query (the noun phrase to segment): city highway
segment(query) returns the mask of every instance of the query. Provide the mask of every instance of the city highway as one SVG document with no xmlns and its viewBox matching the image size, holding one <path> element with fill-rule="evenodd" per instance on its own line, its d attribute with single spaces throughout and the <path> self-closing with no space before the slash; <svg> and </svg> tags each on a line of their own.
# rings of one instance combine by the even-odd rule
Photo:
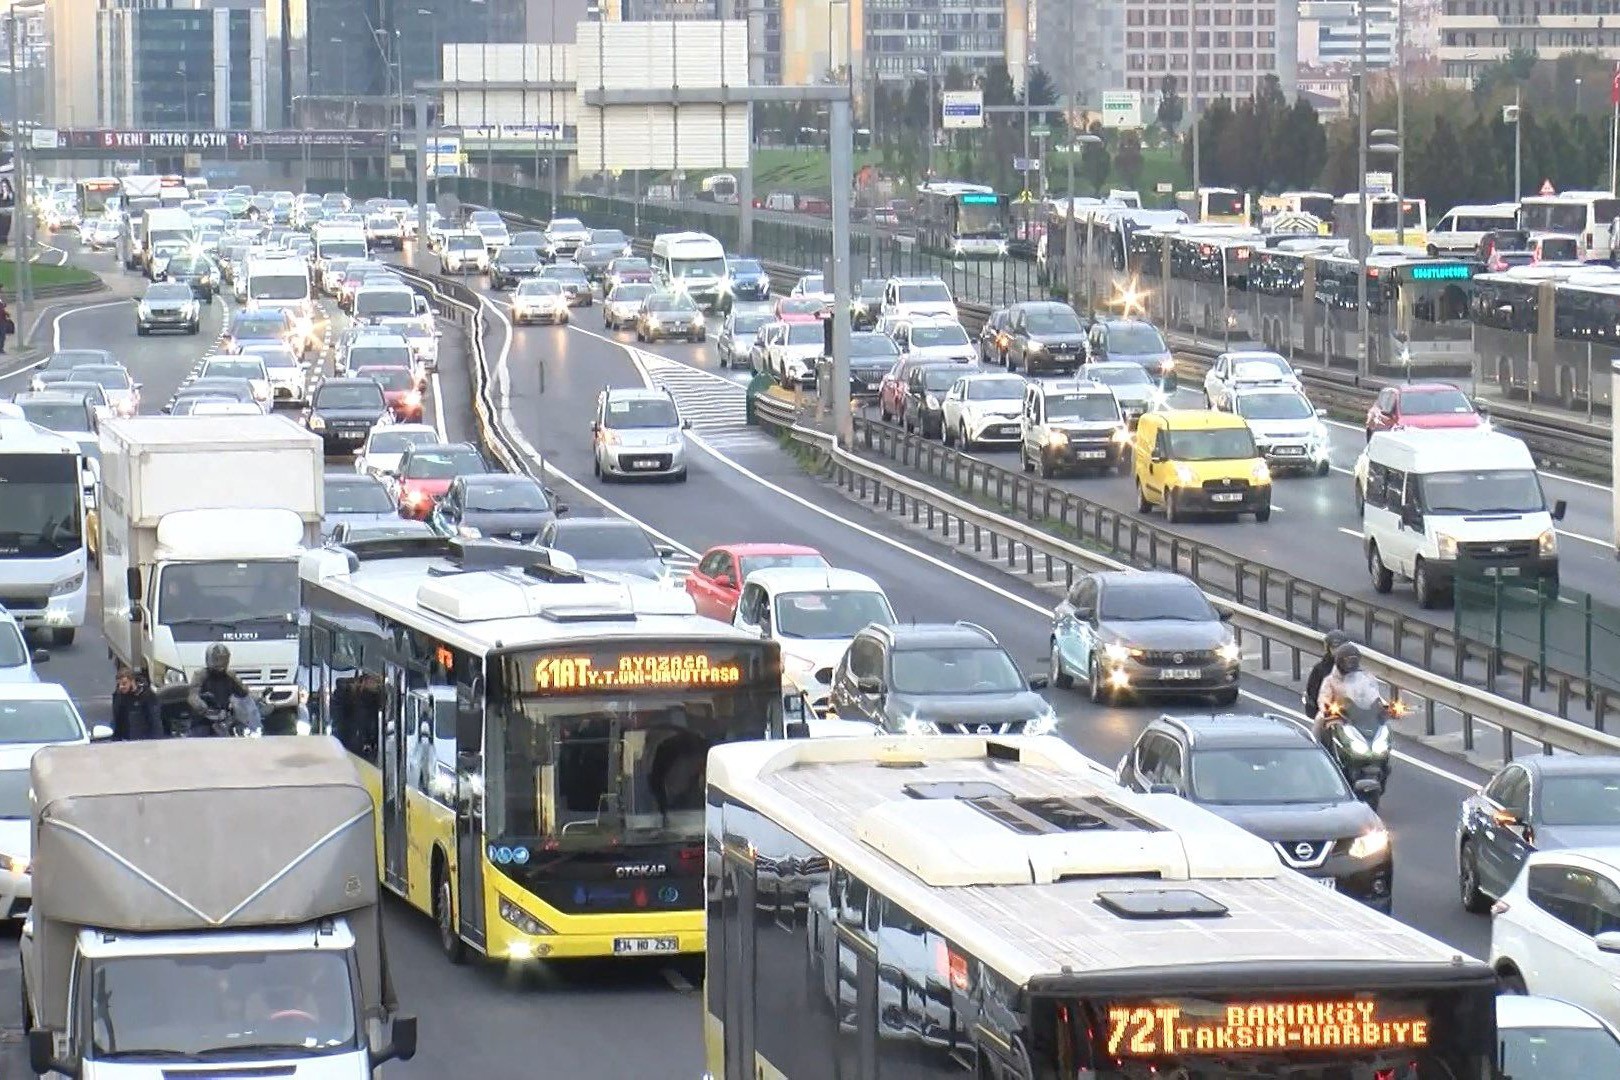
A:
<svg viewBox="0 0 1620 1080">
<path fill-rule="evenodd" d="M 622 512 L 694 554 L 723 541 L 790 540 L 817 546 L 834 564 L 870 573 L 886 588 L 901 619 L 927 621 L 970 618 L 987 626 L 1030 673 L 1045 672 L 1050 598 L 1032 583 L 974 563 L 842 498 L 811 479 L 773 441 L 755 433 L 728 431 L 709 440 L 699 423 L 686 483 L 603 484 L 591 479 L 588 416 L 603 385 L 640 385 L 643 379 L 629 352 L 632 342 L 602 335 L 591 310 L 585 310 L 570 327 L 511 327 L 502 314 L 490 319 L 485 344 L 491 367 L 506 366 L 511 390 L 509 405 L 530 445 L 543 452 L 556 481 L 572 485 L 584 496 L 570 501 Z M 1488 948 L 1488 921 L 1463 914 L 1456 900 L 1451 843 L 1451 811 L 1482 773 L 1421 747 L 1406 743 L 1382 811 L 1393 832 L 1397 861 L 1395 915 L 1470 953 L 1481 956 Z M 1050 690 L 1046 693 L 1061 716 L 1061 734 L 1100 761 L 1115 763 L 1157 707 L 1098 708 L 1071 691 Z M 1245 707 L 1259 709 L 1291 708 L 1298 690 L 1268 682 L 1258 673 L 1249 679 Z M 1169 711 L 1208 711 L 1195 704 L 1173 707 Z M 489 301 L 493 313 L 504 310 L 496 294 Z M 694 359 L 703 356 L 703 346 L 691 346 Z"/>
</svg>

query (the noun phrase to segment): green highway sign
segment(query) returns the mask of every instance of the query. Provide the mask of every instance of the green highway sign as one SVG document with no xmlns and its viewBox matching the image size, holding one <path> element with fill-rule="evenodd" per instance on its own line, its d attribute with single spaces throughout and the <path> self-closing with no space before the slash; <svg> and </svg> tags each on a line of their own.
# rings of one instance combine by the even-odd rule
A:
<svg viewBox="0 0 1620 1080">
<path fill-rule="evenodd" d="M 1030 132 L 1033 137 L 1041 138 L 1050 137 L 1052 133 L 1050 126 L 1045 124 L 1031 126 Z"/>
</svg>

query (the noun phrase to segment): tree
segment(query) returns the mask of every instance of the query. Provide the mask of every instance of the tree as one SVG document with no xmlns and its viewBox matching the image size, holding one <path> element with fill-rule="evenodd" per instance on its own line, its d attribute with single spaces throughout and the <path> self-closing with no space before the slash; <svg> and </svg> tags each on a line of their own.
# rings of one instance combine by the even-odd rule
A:
<svg viewBox="0 0 1620 1080">
<path fill-rule="evenodd" d="M 1281 120 L 1274 144 L 1282 151 L 1274 155 L 1278 176 L 1289 188 L 1308 189 L 1317 183 L 1327 159 L 1327 132 L 1316 109 L 1302 93 Z"/>
<path fill-rule="evenodd" d="M 1178 94 L 1176 76 L 1172 74 L 1165 74 L 1160 82 L 1160 99 L 1156 113 L 1156 121 L 1165 131 L 1167 135 L 1173 135 L 1181 123 L 1185 112 L 1185 104 Z"/>
<path fill-rule="evenodd" d="M 1105 143 L 1099 137 L 1099 142 L 1087 144 L 1083 150 L 1080 162 L 1080 171 L 1094 192 L 1100 193 L 1110 174 L 1111 164 L 1110 154 Z"/>
<path fill-rule="evenodd" d="M 1127 188 L 1138 189 L 1144 165 L 1140 132 L 1133 130 L 1127 130 L 1120 133 L 1118 146 L 1113 157 L 1113 172 L 1124 182 Z"/>
</svg>

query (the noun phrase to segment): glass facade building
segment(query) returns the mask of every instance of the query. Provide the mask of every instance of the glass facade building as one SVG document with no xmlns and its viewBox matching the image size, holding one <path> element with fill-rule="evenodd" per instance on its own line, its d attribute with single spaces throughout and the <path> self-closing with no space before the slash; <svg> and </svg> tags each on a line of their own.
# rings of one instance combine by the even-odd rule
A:
<svg viewBox="0 0 1620 1080">
<path fill-rule="evenodd" d="M 98 88 L 100 121 L 111 127 L 139 129 L 259 129 L 265 125 L 264 98 L 265 38 L 263 13 L 249 8 L 116 7 L 98 12 Z"/>
</svg>

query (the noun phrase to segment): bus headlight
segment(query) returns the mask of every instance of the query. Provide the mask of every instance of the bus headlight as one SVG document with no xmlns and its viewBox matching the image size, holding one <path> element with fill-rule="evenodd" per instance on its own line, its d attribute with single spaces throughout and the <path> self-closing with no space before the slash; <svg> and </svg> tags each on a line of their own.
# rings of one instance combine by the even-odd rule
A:
<svg viewBox="0 0 1620 1080">
<path fill-rule="evenodd" d="M 521 932 L 531 936 L 551 935 L 555 932 L 548 926 L 505 897 L 500 897 L 498 903 L 498 911 L 503 920 Z"/>
</svg>

